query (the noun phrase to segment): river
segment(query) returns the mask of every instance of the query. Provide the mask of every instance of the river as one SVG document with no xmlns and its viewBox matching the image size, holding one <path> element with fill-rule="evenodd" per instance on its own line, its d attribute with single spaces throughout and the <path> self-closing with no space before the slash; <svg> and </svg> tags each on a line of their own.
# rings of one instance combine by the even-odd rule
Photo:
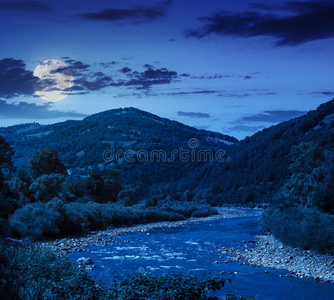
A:
<svg viewBox="0 0 334 300">
<path fill-rule="evenodd" d="M 90 273 L 92 277 L 106 282 L 112 279 L 115 274 L 128 274 L 135 271 L 159 274 L 168 272 L 206 271 L 219 272 L 225 272 L 227 277 L 236 272 L 235 278 L 232 279 L 232 284 L 228 284 L 223 288 L 223 292 L 231 291 L 243 295 L 258 295 L 258 299 L 319 299 L 323 300 L 334 299 L 334 284 L 317 282 L 311 279 L 304 279 L 292 277 L 284 277 L 290 272 L 279 270 L 242 265 L 238 262 L 224 263 L 226 256 L 231 255 L 221 250 L 224 247 L 229 248 L 245 247 L 244 241 L 254 240 L 254 236 L 261 233 L 258 227 L 259 216 L 212 220 L 204 222 L 192 223 L 179 227 L 158 229 L 148 232 L 125 234 L 114 238 L 111 246 L 89 246 L 89 252 L 73 253 L 68 254 L 73 261 L 81 257 L 90 257 L 96 266 Z"/>
</svg>

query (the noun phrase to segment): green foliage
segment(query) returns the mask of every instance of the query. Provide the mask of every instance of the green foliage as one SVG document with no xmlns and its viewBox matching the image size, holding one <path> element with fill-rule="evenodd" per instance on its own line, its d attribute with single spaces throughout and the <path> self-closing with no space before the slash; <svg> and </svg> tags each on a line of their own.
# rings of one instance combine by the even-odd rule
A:
<svg viewBox="0 0 334 300">
<path fill-rule="evenodd" d="M 39 151 L 36 152 L 32 157 L 30 161 L 30 170 L 35 179 L 36 178 L 43 175 L 48 175 L 54 173 L 58 173 L 65 176 L 67 175 L 67 171 L 65 166 L 63 162 L 59 159 L 57 151 L 51 148 L 46 148 L 46 149 Z"/>
<path fill-rule="evenodd" d="M 65 203 L 56 198 L 52 200 L 46 203 L 39 202 L 25 205 L 25 206 L 15 211 L 9 220 L 11 230 L 16 236 L 29 238 L 35 240 L 45 237 L 50 238 L 58 236 L 86 232 L 90 230 L 106 229 L 109 226 L 117 227 L 121 226 L 162 221 L 172 221 L 183 220 L 189 217 L 202 217 L 218 213 L 208 205 L 202 204 L 185 203 L 179 202 L 161 203 L 155 206 L 146 207 L 145 203 L 131 206 L 125 206 L 119 203 L 111 203 L 101 204 L 94 202 L 83 203 L 77 202 Z"/>
<path fill-rule="evenodd" d="M 166 300 L 173 300 L 178 299 L 187 300 L 218 299 L 218 297 L 210 296 L 210 292 L 220 290 L 225 286 L 226 281 L 232 282 L 230 281 L 232 280 L 208 274 L 195 274 L 191 273 L 187 274 L 166 274 L 159 276 L 155 276 L 150 274 L 134 273 L 121 282 L 117 283 L 110 287 L 110 294 L 113 299 L 121 299 L 128 300 L 143 299 Z"/>
<path fill-rule="evenodd" d="M 293 172 L 291 176 L 279 192 L 276 200 L 273 206 L 264 212 L 261 222 L 262 228 L 273 233 L 275 237 L 290 245 L 305 249 L 311 249 L 318 252 L 334 254 L 334 216 L 330 213 L 334 212 L 334 162 L 332 153 L 325 153 L 322 148 L 311 142 L 301 144 L 292 148 L 291 152 L 292 162 L 290 168 Z"/>
<path fill-rule="evenodd" d="M 323 162 L 324 158 L 324 149 L 315 144 L 311 141 L 312 142 L 303 142 L 298 145 L 292 146 L 290 155 L 291 161 L 289 168 L 293 174 L 301 173 L 305 173 L 309 174 L 314 168 L 318 166 Z"/>
<path fill-rule="evenodd" d="M 1 134 L 0 136 L 0 170 L 3 169 L 4 169 L 7 171 L 13 171 L 14 169 L 12 158 L 14 154 L 14 150 L 13 149 L 10 145 Z"/>
<path fill-rule="evenodd" d="M 16 198 L 24 197 L 29 198 L 30 198 L 31 194 L 30 193 L 29 188 L 32 183 L 32 179 L 27 169 L 29 169 L 27 167 L 23 166 L 14 174 L 14 175 L 10 180 L 8 184 L 12 195 Z"/>
<path fill-rule="evenodd" d="M 6 218 L 13 213 L 15 209 L 12 201 L 6 197 L 2 191 L 0 191 L 0 218 Z"/>
<path fill-rule="evenodd" d="M 60 233 L 60 229 L 64 220 L 64 212 L 62 203 L 58 200 L 54 200 L 47 203 L 40 203 L 40 202 L 29 204 L 15 211 L 13 215 L 9 219 L 11 228 L 13 233 L 21 237 L 26 237 L 31 238 L 33 241 L 42 237 L 55 237 Z"/>
<path fill-rule="evenodd" d="M 41 299 L 83 299 L 104 299 L 102 289 L 98 287 L 96 283 L 89 279 L 86 273 L 80 269 L 65 256 L 58 256 L 49 250 L 34 246 L 13 247 L 0 243 L 0 299 L 32 300 Z"/>
<path fill-rule="evenodd" d="M 43 202 L 47 202 L 49 201 L 55 197 L 57 197 L 59 193 L 62 189 L 62 185 L 65 180 L 64 176 L 59 174 L 51 173 L 53 174 L 46 175 L 42 175 L 36 179 L 35 180 L 30 186 L 29 189 L 30 195 L 35 199 L 33 200 Z"/>
<path fill-rule="evenodd" d="M 76 233 L 86 232 L 90 230 L 102 229 L 106 227 L 105 219 L 102 213 L 106 207 L 99 204 L 92 202 L 86 204 L 80 203 L 69 203 L 65 205 L 65 215 L 64 217 L 65 221 L 64 230 L 63 234 L 67 234 Z"/>
<path fill-rule="evenodd" d="M 263 230 L 271 232 L 272 234 L 283 242 L 292 246 L 307 250 L 311 249 L 317 252 L 334 254 L 334 216 L 319 211 L 313 208 L 309 208 L 302 206 L 298 206 L 288 207 L 282 210 L 274 206 L 267 209 L 263 214 L 262 219 L 260 224 Z"/>
<path fill-rule="evenodd" d="M 114 202 L 117 200 L 117 196 L 121 190 L 121 186 L 119 182 L 120 173 L 117 171 L 108 169 L 101 171 L 93 172 L 87 180 L 86 184 L 86 188 L 87 192 L 96 202 L 101 203 Z"/>
</svg>

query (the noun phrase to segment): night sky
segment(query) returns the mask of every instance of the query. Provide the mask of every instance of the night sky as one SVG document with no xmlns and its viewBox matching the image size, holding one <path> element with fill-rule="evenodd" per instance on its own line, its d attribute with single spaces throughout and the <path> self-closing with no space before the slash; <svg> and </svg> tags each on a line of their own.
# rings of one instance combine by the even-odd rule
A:
<svg viewBox="0 0 334 300">
<path fill-rule="evenodd" d="M 0 1 L 0 126 L 31 122 L 46 124 L 72 119 L 81 119 L 87 115 L 111 109 L 131 106 L 202 129 L 216 131 L 242 138 L 264 128 L 301 115 L 334 97 L 333 75 L 334 63 L 334 1 L 279 1 L 269 0 L 260 2 L 245 0 L 224 1 L 220 0 L 182 0 L 158 1 L 110 0 Z M 32 73 L 38 64 L 51 58 L 64 62 L 68 67 L 58 72 L 71 72 L 73 79 L 71 93 L 62 100 L 55 102 L 45 101 L 36 95 L 33 88 L 36 78 Z"/>
</svg>

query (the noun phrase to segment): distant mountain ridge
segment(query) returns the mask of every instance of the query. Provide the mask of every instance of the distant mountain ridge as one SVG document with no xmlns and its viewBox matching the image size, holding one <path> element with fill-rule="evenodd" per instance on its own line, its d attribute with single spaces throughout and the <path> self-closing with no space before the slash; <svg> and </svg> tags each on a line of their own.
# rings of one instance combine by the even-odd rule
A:
<svg viewBox="0 0 334 300">
<path fill-rule="evenodd" d="M 92 115 L 81 121 L 68 121 L 51 125 L 25 124 L 0 129 L 1 133 L 13 147 L 16 152 L 14 159 L 17 164 L 27 163 L 33 154 L 38 150 L 48 147 L 55 148 L 73 175 L 87 175 L 92 169 L 112 167 L 121 170 L 122 183 L 127 191 L 135 191 L 136 195 L 165 198 L 169 197 L 179 200 L 205 200 L 213 204 L 229 203 L 268 202 L 290 176 L 289 167 L 291 146 L 312 141 L 330 152 L 334 150 L 334 99 L 302 116 L 265 129 L 241 141 L 229 136 L 204 130 L 200 130 L 133 108 L 115 109 Z M 221 150 L 226 151 L 225 162 L 209 161 L 183 161 L 179 158 L 169 161 L 140 161 L 130 162 L 123 159 L 106 161 L 102 154 L 112 149 L 116 151 L 121 151 L 123 156 L 128 152 L 136 154 L 143 150 L 150 152 L 163 150 L 170 155 L 175 149 L 198 150 L 204 149 L 216 153 Z"/>
<path fill-rule="evenodd" d="M 103 163 L 102 152 L 107 149 L 109 144 L 114 144 L 116 148 L 121 145 L 125 151 L 131 147 L 134 148 L 148 148 L 161 147 L 172 139 L 176 140 L 173 144 L 181 146 L 186 143 L 192 138 L 197 138 L 203 146 L 214 147 L 233 144 L 239 142 L 236 138 L 218 133 L 204 130 L 199 130 L 190 126 L 185 125 L 176 121 L 172 121 L 138 109 L 130 107 L 110 110 L 95 114 L 87 117 L 81 121 L 68 121 L 47 125 L 41 125 L 37 123 L 24 124 L 0 128 L 0 132 L 14 148 L 15 152 L 14 160 L 17 165 L 28 162 L 32 154 L 38 150 L 48 147 L 56 149 L 66 165 L 70 168 Z M 83 152 L 87 154 L 89 158 L 83 158 Z"/>
<path fill-rule="evenodd" d="M 17 125 L 0 129 L 0 132 L 13 147 L 15 152 L 14 161 L 17 166 L 27 164 L 35 152 L 48 147 L 55 149 L 73 176 L 87 176 L 93 169 L 114 168 L 121 170 L 122 185 L 133 187 L 148 192 L 153 184 L 176 182 L 187 177 L 197 168 L 203 167 L 204 161 L 198 162 L 182 161 L 177 157 L 171 161 L 160 161 L 162 152 L 166 152 L 165 156 L 169 158 L 176 149 L 192 150 L 189 146 L 190 141 L 194 142 L 194 148 L 199 149 L 205 149 L 214 152 L 225 149 L 238 142 L 236 138 L 222 134 L 194 128 L 175 121 L 169 120 L 135 108 L 130 107 L 110 110 L 91 115 L 80 121 L 67 121 L 50 125 L 41 125 L 36 123 Z M 154 152 L 156 161 L 136 162 L 129 162 L 123 159 L 128 154 L 136 154 L 144 151 L 148 153 Z M 106 160 L 104 154 L 112 149 L 114 153 L 121 152 L 120 159 Z"/>
</svg>

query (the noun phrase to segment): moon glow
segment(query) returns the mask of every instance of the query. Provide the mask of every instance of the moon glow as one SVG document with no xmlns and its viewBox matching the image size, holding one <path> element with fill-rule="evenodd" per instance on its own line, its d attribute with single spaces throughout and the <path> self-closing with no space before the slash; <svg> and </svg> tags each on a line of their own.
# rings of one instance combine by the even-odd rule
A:
<svg viewBox="0 0 334 300">
<path fill-rule="evenodd" d="M 39 80 L 36 80 L 33 85 L 36 94 L 42 99 L 51 102 L 55 102 L 63 99 L 70 94 L 73 83 L 73 77 L 71 72 L 68 66 L 64 63 L 58 60 L 50 59 L 52 60 L 47 60 L 39 64 L 35 69 L 33 73 L 34 76 L 39 78 Z"/>
</svg>

